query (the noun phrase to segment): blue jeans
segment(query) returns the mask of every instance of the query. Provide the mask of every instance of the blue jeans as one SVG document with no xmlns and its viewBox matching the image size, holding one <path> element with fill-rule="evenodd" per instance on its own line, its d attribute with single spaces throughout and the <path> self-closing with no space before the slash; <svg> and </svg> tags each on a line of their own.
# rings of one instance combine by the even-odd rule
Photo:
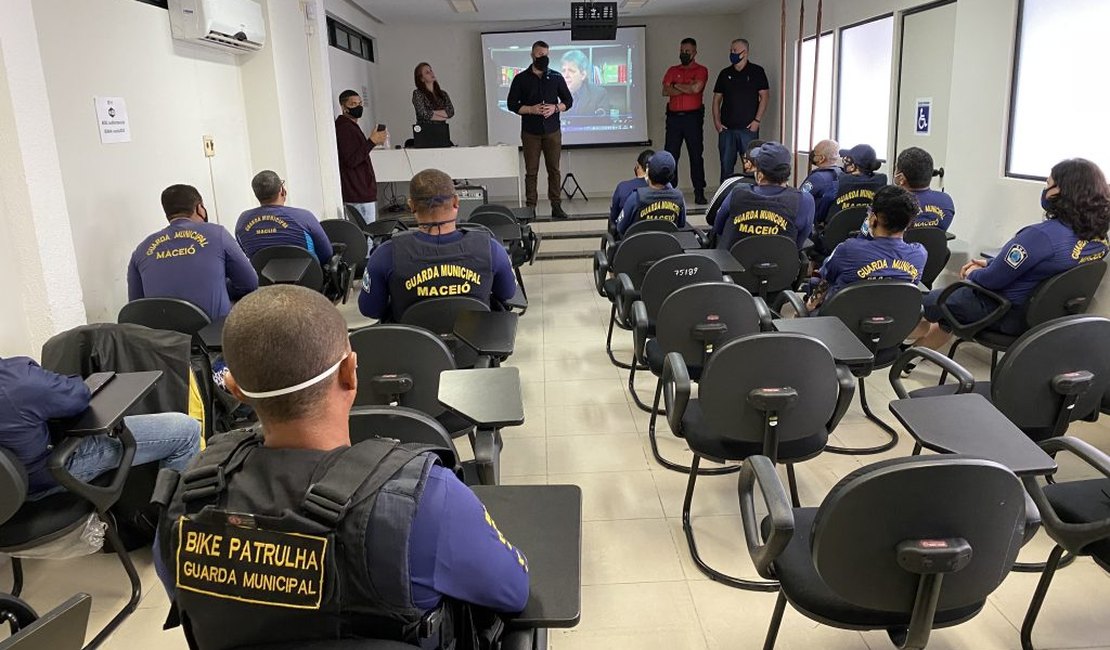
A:
<svg viewBox="0 0 1110 650">
<path fill-rule="evenodd" d="M 749 143 L 758 137 L 758 131 L 750 131 L 745 128 L 735 129 L 728 128 L 720 132 L 718 145 L 721 162 L 721 170 L 720 181 L 722 182 L 734 172 L 738 156 L 743 155 L 746 151 Z"/>
<path fill-rule="evenodd" d="M 136 449 L 133 466 L 158 461 L 160 468 L 168 468 L 183 471 L 190 461 L 199 451 L 201 429 L 199 421 L 183 413 L 170 412 L 126 417 L 124 422 L 135 439 Z M 66 468 L 78 481 L 87 482 L 118 467 L 122 457 L 122 443 L 117 439 L 103 435 L 85 437 L 67 463 Z M 63 490 L 61 485 L 33 495 L 29 500 L 36 500 Z"/>
</svg>

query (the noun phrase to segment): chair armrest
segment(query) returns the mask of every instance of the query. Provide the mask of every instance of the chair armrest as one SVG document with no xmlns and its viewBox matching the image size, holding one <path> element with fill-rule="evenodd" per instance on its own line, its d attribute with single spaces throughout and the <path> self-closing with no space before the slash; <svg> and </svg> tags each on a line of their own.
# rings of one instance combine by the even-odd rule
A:
<svg viewBox="0 0 1110 650">
<path fill-rule="evenodd" d="M 765 301 L 758 295 L 753 297 L 760 325 L 760 330 L 764 332 L 774 331 L 772 325 L 773 313 Z M 731 278 L 728 279 L 731 283 Z M 727 278 L 730 276 L 724 276 Z"/>
<path fill-rule="evenodd" d="M 890 368 L 889 380 L 899 399 L 905 399 L 910 398 L 902 382 L 901 374 L 908 364 L 915 359 L 919 358 L 933 362 L 954 376 L 959 384 L 956 394 L 971 393 L 975 385 L 975 380 L 971 373 L 958 363 L 939 352 L 929 348 L 919 347 L 912 347 L 901 354 Z"/>
<path fill-rule="evenodd" d="M 634 359 L 639 363 L 646 363 L 645 355 L 646 343 L 650 335 L 651 323 L 646 310 L 646 305 L 640 300 L 636 300 L 632 306 L 632 317 L 631 321 L 632 327 L 634 347 Z"/>
<path fill-rule="evenodd" d="M 769 458 L 760 454 L 745 459 L 739 478 L 738 493 L 742 522 L 747 548 L 758 574 L 765 579 L 775 579 L 773 563 L 787 546 L 794 533 L 794 519 L 790 499 Z M 764 541 L 762 537 L 754 500 L 756 483 L 768 510 L 771 523 L 771 535 Z"/>
<path fill-rule="evenodd" d="M 782 291 L 783 299 L 790 304 L 799 317 L 808 317 L 810 313 L 806 307 L 805 302 L 801 295 L 790 289 Z"/>
<path fill-rule="evenodd" d="M 850 406 L 856 390 L 857 382 L 855 377 L 847 366 L 840 364 L 836 364 L 835 366 L 839 388 L 837 399 L 833 414 L 826 427 L 829 432 L 832 432 L 842 419 Z"/>
<path fill-rule="evenodd" d="M 1044 527 L 1049 536 L 1068 551 L 1076 553 L 1091 543 L 1110 538 L 1110 518 L 1080 524 L 1064 522 L 1052 506 L 1035 476 L 1024 476 L 1022 481 L 1027 491 L 1039 509 Z M 1077 438 L 1060 436 L 1040 442 L 1041 449 L 1054 457 L 1059 451 L 1066 451 L 1076 456 L 1089 466 L 1095 469 L 1105 477 L 1110 479 L 1110 457 L 1088 443 Z"/>
<path fill-rule="evenodd" d="M 84 439 L 77 437 L 67 437 L 57 446 L 48 460 L 48 469 L 55 480 L 70 492 L 79 496 L 92 503 L 99 513 L 103 514 L 119 499 L 130 470 L 136 451 L 136 441 L 122 420 L 114 435 L 121 441 L 123 454 L 119 464 L 112 472 L 111 483 L 107 486 L 95 486 L 78 480 L 66 469 L 66 465 Z"/>
<path fill-rule="evenodd" d="M 634 288 L 630 277 L 624 273 L 619 273 L 616 278 L 618 283 L 617 294 L 615 298 L 617 322 L 626 326 L 631 323 L 631 312 L 632 304 L 640 298 L 640 292 Z"/>
<path fill-rule="evenodd" d="M 533 265 L 539 251 L 542 241 L 542 235 L 529 227 L 528 228 L 527 235 L 530 242 L 530 248 L 528 260 L 529 265 Z"/>
<path fill-rule="evenodd" d="M 706 232 L 701 230 L 697 228 L 693 228 L 696 240 L 701 248 L 707 248 L 709 243 L 709 238 Z"/>
<path fill-rule="evenodd" d="M 663 386 L 663 394 L 668 424 L 673 434 L 680 437 L 684 435 L 682 429 L 681 421 L 689 400 L 691 389 L 691 383 L 686 363 L 680 352 L 671 352 L 666 355 L 661 378 Z"/>
<path fill-rule="evenodd" d="M 492 357 L 489 355 L 480 355 L 476 358 L 473 368 L 489 368 L 494 367 L 492 361 Z"/>
<path fill-rule="evenodd" d="M 937 304 L 944 318 L 952 327 L 955 334 L 964 339 L 971 339 L 979 332 L 1002 318 L 1011 309 L 1011 301 L 994 292 L 966 280 L 960 280 L 945 288 L 938 297 Z M 962 323 L 956 318 L 947 305 L 947 301 L 950 295 L 960 288 L 968 288 L 977 293 L 985 296 L 998 303 L 997 307 L 981 319 L 970 323 Z"/>
<path fill-rule="evenodd" d="M 496 431 L 492 429 L 477 428 L 474 435 L 473 448 L 475 463 L 481 485 L 497 485 L 499 481 L 499 454 Z"/>
<path fill-rule="evenodd" d="M 594 256 L 593 267 L 595 286 L 598 295 L 609 298 L 605 293 L 603 288 L 604 282 L 608 275 L 609 266 L 609 262 L 607 257 L 605 251 L 597 251 Z"/>
</svg>

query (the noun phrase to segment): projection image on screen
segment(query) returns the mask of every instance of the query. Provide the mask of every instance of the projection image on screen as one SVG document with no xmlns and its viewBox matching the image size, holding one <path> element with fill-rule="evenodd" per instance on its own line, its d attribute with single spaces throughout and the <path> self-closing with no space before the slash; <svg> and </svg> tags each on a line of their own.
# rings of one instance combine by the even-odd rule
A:
<svg viewBox="0 0 1110 650">
<path fill-rule="evenodd" d="M 482 41 L 487 107 L 487 132 L 489 144 L 518 144 L 520 140 L 520 117 L 507 109 L 507 98 L 511 82 L 515 75 L 527 69 L 531 65 L 530 49 L 533 42 L 543 40 L 550 45 L 550 66 L 565 76 L 574 99 L 571 109 L 561 116 L 563 146 L 633 145 L 648 142 L 644 78 L 644 27 L 618 28 L 616 41 L 570 41 L 570 30 L 484 33 Z"/>
</svg>

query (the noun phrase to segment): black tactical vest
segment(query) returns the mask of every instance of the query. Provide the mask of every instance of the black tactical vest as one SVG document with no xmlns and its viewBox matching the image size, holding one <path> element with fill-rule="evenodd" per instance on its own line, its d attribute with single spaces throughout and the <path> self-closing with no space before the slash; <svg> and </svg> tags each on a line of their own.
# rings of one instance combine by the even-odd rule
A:
<svg viewBox="0 0 1110 650">
<path fill-rule="evenodd" d="M 408 566 L 409 534 L 429 471 L 438 459 L 433 450 L 400 446 L 393 440 L 371 439 L 350 447 L 328 451 L 263 448 L 261 434 L 246 430 L 218 437 L 178 479 L 160 526 L 161 549 L 166 568 L 176 576 L 175 606 L 192 649 L 223 650 L 245 646 L 350 638 L 383 638 L 413 642 L 427 635 L 420 624 L 424 613 L 413 604 Z"/>
<path fill-rule="evenodd" d="M 736 242 L 751 236 L 780 235 L 795 241 L 797 234 L 796 220 L 801 199 L 801 191 L 791 188 L 786 188 L 776 195 L 768 196 L 756 192 L 754 186 L 737 185 L 729 204 L 728 220 L 724 225 L 723 231 L 717 247 L 728 251 Z"/>
<path fill-rule="evenodd" d="M 655 189 L 648 187 L 635 189 L 636 203 L 633 223 L 652 220 L 662 220 L 677 224 L 684 204 L 681 192 L 674 188 Z"/>
<path fill-rule="evenodd" d="M 489 236 L 483 232 L 472 231 L 464 233 L 460 240 L 450 243 L 435 243 L 425 241 L 414 233 L 405 233 L 393 237 L 393 271 L 390 283 L 390 311 L 394 320 L 398 320 L 411 305 L 426 298 L 449 296 L 471 296 L 489 305 L 493 280 L 493 271 Z"/>
<path fill-rule="evenodd" d="M 827 216 L 830 218 L 838 212 L 848 208 L 868 206 L 872 204 L 876 192 L 888 183 L 885 174 L 877 173 L 870 176 L 841 173 L 838 179 L 836 196 Z"/>
</svg>

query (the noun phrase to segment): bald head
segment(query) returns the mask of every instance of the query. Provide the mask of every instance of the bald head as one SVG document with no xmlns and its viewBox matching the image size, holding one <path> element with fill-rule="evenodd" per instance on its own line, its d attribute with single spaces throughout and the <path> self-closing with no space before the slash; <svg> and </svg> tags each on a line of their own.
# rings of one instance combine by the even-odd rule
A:
<svg viewBox="0 0 1110 650">
<path fill-rule="evenodd" d="M 228 316 L 223 331 L 223 353 L 237 390 L 247 393 L 262 393 L 289 388 L 319 376 L 335 366 L 350 350 L 345 319 L 321 293 L 302 287 L 287 285 L 275 285 L 252 292 L 237 303 Z M 255 409 L 264 425 L 306 418 L 328 409 L 330 399 L 341 399 L 342 391 L 337 391 L 337 372 L 312 385 L 284 395 L 258 398 L 243 397 Z"/>
<path fill-rule="evenodd" d="M 827 139 L 819 142 L 814 148 L 812 155 L 814 165 L 821 167 L 831 167 L 837 165 L 840 161 L 839 151 L 840 147 L 838 141 Z"/>
</svg>

